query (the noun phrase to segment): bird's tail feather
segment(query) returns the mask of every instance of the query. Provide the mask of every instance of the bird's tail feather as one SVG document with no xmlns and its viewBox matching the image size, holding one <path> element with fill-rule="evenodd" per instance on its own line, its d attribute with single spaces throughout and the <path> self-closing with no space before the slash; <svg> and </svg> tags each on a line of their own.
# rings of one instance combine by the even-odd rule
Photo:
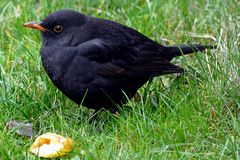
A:
<svg viewBox="0 0 240 160">
<path fill-rule="evenodd" d="M 215 46 L 207 45 L 191 44 L 187 44 L 189 45 L 185 45 L 175 46 L 167 47 L 168 51 L 169 51 L 167 56 L 168 58 L 168 60 L 172 60 L 175 57 L 183 55 L 190 54 L 196 52 L 202 51 L 206 49 L 213 49 L 217 47 Z"/>
</svg>

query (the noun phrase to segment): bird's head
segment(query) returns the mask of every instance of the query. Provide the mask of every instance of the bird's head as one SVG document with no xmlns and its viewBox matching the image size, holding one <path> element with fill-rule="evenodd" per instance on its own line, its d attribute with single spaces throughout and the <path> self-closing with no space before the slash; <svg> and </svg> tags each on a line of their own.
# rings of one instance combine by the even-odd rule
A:
<svg viewBox="0 0 240 160">
<path fill-rule="evenodd" d="M 36 22 L 34 21 L 23 24 L 23 26 L 41 31 L 43 45 L 45 46 L 56 45 L 67 46 L 75 42 L 71 42 L 75 40 L 74 36 L 76 36 L 76 33 L 85 22 L 87 18 L 85 15 L 78 12 L 73 11 L 69 10 L 60 10 L 50 14 L 41 22 Z"/>
</svg>

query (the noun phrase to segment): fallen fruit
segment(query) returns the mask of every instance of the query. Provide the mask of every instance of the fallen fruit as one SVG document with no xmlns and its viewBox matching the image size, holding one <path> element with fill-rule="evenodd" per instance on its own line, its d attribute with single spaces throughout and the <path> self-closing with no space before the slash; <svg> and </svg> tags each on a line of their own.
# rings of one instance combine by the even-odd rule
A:
<svg viewBox="0 0 240 160">
<path fill-rule="evenodd" d="M 67 153 L 71 151 L 73 147 L 73 143 L 72 139 L 63 137 L 63 136 L 53 133 L 46 133 L 42 135 L 41 135 L 38 137 L 37 138 L 30 148 L 30 152 L 40 157 L 47 158 L 54 158 L 66 155 Z"/>
</svg>

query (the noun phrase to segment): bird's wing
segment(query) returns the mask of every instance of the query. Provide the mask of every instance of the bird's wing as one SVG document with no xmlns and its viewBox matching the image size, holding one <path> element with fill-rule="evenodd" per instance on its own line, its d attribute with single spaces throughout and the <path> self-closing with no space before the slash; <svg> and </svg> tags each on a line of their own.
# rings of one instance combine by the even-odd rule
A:
<svg viewBox="0 0 240 160">
<path fill-rule="evenodd" d="M 105 42 L 99 39 L 94 39 L 81 44 L 81 45 L 77 46 L 77 50 L 78 54 L 87 59 L 93 63 L 96 63 L 97 67 L 97 74 L 103 76 L 108 76 L 115 77 L 119 76 L 132 77 L 148 77 L 160 75 L 170 73 L 178 73 L 183 71 L 183 69 L 170 63 L 169 61 L 161 57 L 159 51 L 151 50 L 151 46 L 142 46 L 140 50 L 134 48 L 130 46 L 115 44 L 109 42 Z"/>
</svg>

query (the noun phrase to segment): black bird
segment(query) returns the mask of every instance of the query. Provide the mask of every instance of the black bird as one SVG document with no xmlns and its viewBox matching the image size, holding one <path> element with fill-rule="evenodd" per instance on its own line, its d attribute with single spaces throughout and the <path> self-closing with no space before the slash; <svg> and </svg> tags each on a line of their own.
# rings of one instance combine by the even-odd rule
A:
<svg viewBox="0 0 240 160">
<path fill-rule="evenodd" d="M 138 89 L 152 77 L 173 73 L 180 73 L 184 71 L 182 68 L 170 63 L 173 58 L 179 56 L 213 48 L 213 46 L 205 46 L 196 44 L 175 46 L 164 46 L 159 44 L 133 29 L 118 23 L 109 20 L 92 17 L 75 11 L 67 10 L 59 10 L 49 15 L 41 22 L 29 22 L 24 24 L 24 26 L 40 30 L 42 38 L 41 55 L 42 63 L 44 68 L 51 80 L 58 89 L 70 99 L 78 104 L 82 104 L 87 107 L 97 110 L 104 108 L 109 110 L 114 113 L 118 110 L 118 106 L 126 102 L 126 97 L 131 98 L 135 95 Z"/>
</svg>

